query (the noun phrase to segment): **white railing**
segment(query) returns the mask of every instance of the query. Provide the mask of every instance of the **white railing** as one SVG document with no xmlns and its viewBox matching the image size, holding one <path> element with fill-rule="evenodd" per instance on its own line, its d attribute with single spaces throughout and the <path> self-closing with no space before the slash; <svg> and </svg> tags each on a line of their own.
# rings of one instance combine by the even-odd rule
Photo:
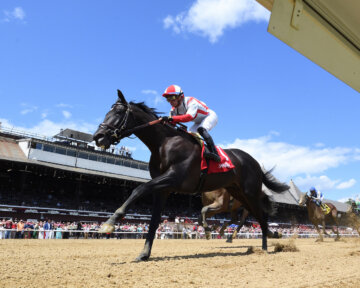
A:
<svg viewBox="0 0 360 288">
<path fill-rule="evenodd" d="M 40 234 L 41 239 L 55 239 L 59 232 L 62 239 L 65 232 L 68 234 L 69 238 L 78 238 L 80 235 L 82 239 L 86 237 L 92 238 L 94 233 L 100 236 L 99 238 L 108 238 L 112 236 L 111 238 L 119 238 L 142 239 L 148 232 L 139 232 L 117 231 L 110 234 L 112 235 L 100 233 L 95 230 L 86 231 L 82 230 L 43 230 L 29 229 L 22 231 L 17 231 L 17 229 L 2 229 L 0 232 L 0 239 L 17 239 L 21 238 L 34 232 L 37 232 L 37 240 Z M 156 232 L 156 238 L 161 239 L 205 239 L 205 232 Z M 238 239 L 257 239 L 262 237 L 262 232 L 239 232 L 236 237 Z M 320 235 L 310 232 L 312 233 L 296 233 L 282 234 L 281 238 L 291 238 L 295 236 L 298 238 L 316 238 Z M 338 233 L 342 237 L 359 237 L 359 234 L 345 233 Z M 219 233 L 215 232 L 211 232 L 211 238 L 215 239 L 219 238 Z M 232 235 L 233 233 L 226 232 L 220 239 L 225 239 Z M 326 237 L 336 238 L 336 234 L 333 233 L 325 236 Z"/>
</svg>

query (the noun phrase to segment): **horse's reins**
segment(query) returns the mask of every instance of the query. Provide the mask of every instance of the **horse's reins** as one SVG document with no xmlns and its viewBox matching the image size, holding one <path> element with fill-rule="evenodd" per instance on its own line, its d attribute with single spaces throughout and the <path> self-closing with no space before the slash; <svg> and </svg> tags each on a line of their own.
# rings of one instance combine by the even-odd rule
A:
<svg viewBox="0 0 360 288">
<path fill-rule="evenodd" d="M 122 119 L 120 124 L 115 123 L 114 125 L 109 124 L 105 123 L 104 122 L 99 125 L 99 127 L 110 130 L 108 129 L 114 130 L 110 132 L 114 134 L 110 135 L 119 141 L 121 137 L 122 138 L 127 137 L 137 131 L 145 128 L 162 122 L 162 120 L 161 119 L 157 119 L 130 129 L 125 129 L 125 128 L 127 124 L 129 115 L 131 111 L 131 109 L 130 104 L 118 103 L 114 104 L 115 105 L 122 105 L 126 107 L 127 109 L 124 118 Z M 180 123 L 176 123 L 180 126 L 186 131 L 186 126 Z M 120 125 L 120 128 L 115 127 Z"/>
</svg>

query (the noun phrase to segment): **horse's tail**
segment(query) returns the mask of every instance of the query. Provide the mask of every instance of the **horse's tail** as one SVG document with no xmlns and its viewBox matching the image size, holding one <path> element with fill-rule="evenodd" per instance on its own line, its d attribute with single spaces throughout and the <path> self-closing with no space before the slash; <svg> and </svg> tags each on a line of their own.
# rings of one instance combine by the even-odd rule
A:
<svg viewBox="0 0 360 288">
<path fill-rule="evenodd" d="M 282 183 L 277 180 L 271 173 L 272 172 L 274 168 L 270 169 L 272 170 L 266 171 L 265 174 L 263 170 L 263 173 L 262 171 L 263 177 L 262 181 L 265 186 L 272 191 L 278 193 L 280 193 L 290 189 L 290 188 L 286 183 Z"/>
</svg>

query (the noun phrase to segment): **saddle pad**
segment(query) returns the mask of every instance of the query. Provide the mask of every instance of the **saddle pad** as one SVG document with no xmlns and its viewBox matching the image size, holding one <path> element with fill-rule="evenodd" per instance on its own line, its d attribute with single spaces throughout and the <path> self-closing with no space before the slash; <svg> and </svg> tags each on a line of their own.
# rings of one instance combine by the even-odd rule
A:
<svg viewBox="0 0 360 288">
<path fill-rule="evenodd" d="M 322 207 L 321 207 L 323 212 L 324 212 L 325 215 L 329 214 L 331 210 L 331 209 L 326 203 L 322 203 Z"/>
<path fill-rule="evenodd" d="M 202 148 L 202 154 L 201 152 L 202 157 L 201 164 L 201 170 L 208 169 L 207 174 L 217 173 L 226 172 L 232 170 L 234 167 L 230 159 L 222 148 L 216 146 L 216 148 L 220 157 L 221 157 L 221 161 L 220 162 L 216 162 L 210 159 L 208 160 L 209 164 L 209 168 L 205 157 L 203 156 L 205 149 L 205 144 Z"/>
</svg>

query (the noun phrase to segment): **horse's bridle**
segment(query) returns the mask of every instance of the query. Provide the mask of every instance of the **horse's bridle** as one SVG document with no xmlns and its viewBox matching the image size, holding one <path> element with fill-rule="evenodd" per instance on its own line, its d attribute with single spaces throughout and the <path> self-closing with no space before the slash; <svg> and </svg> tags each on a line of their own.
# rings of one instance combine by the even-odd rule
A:
<svg viewBox="0 0 360 288">
<path fill-rule="evenodd" d="M 122 138 L 132 135 L 132 131 L 130 134 L 129 132 L 134 129 L 127 129 L 128 133 L 122 133 L 124 132 L 128 122 L 129 116 L 131 109 L 130 104 L 126 103 L 127 104 L 118 102 L 113 105 L 114 106 L 112 107 L 121 105 L 125 107 L 126 107 L 125 116 L 122 118 L 120 123 L 118 123 L 120 117 L 119 117 L 113 125 L 102 122 L 99 126 L 101 128 L 106 129 L 106 133 L 117 140 L 113 143 L 115 144 L 119 143 Z M 119 114 L 118 112 L 114 113 L 118 116 L 121 116 Z"/>
<path fill-rule="evenodd" d="M 162 121 L 161 119 L 157 119 L 147 123 L 129 129 L 125 129 L 127 125 L 129 117 L 129 115 L 132 110 L 130 104 L 126 103 L 122 103 L 118 102 L 113 105 L 113 107 L 116 106 L 121 105 L 125 107 L 126 107 L 125 115 L 122 119 L 120 123 L 118 124 L 118 120 L 116 121 L 114 125 L 108 124 L 103 122 L 98 126 L 101 128 L 106 129 L 106 133 L 117 140 L 113 144 L 118 144 L 122 138 L 128 137 L 129 136 L 134 133 L 134 132 L 144 128 L 161 122 Z M 119 113 L 114 113 L 118 116 L 119 116 Z M 116 128 L 119 127 L 120 125 L 120 128 Z"/>
</svg>

